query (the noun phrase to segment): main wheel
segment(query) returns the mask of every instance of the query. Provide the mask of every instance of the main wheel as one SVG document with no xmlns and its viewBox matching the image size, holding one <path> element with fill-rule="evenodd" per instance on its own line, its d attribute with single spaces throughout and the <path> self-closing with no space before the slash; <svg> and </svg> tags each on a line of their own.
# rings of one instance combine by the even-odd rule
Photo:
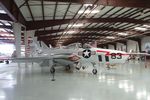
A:
<svg viewBox="0 0 150 100">
<path fill-rule="evenodd" d="M 83 71 L 86 67 L 84 66 L 82 66 Z"/>
<path fill-rule="evenodd" d="M 5 64 L 9 64 L 9 61 L 8 60 L 4 61 L 7 63 Z"/>
<path fill-rule="evenodd" d="M 67 71 L 71 69 L 70 65 L 67 65 L 66 68 Z"/>
<path fill-rule="evenodd" d="M 50 71 L 52 74 L 55 73 L 55 68 L 53 66 L 50 70 Z"/>
<path fill-rule="evenodd" d="M 97 73 L 97 69 L 93 69 L 92 72 L 95 76 Z"/>
</svg>

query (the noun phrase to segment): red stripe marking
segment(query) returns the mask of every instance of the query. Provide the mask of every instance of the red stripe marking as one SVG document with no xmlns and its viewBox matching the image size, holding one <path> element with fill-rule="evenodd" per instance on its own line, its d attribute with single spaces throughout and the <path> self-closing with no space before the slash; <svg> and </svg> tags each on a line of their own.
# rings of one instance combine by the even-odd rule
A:
<svg viewBox="0 0 150 100">
<path fill-rule="evenodd" d="M 98 50 L 95 52 L 98 52 L 107 53 L 104 55 L 108 56 L 112 54 L 108 51 L 102 50 Z M 126 53 L 123 54 L 121 53 L 122 56 L 126 56 L 130 54 L 124 54 Z M 120 55 L 118 54 L 116 53 L 116 55 Z"/>
<path fill-rule="evenodd" d="M 98 50 L 95 52 L 101 52 L 106 53 L 106 56 L 110 55 L 110 52 L 108 51 L 102 50 Z"/>
</svg>

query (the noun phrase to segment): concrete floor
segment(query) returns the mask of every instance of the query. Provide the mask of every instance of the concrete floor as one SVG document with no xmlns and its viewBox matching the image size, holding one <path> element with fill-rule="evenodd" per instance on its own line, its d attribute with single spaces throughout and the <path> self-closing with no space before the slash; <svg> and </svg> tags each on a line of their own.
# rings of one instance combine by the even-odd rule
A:
<svg viewBox="0 0 150 100">
<path fill-rule="evenodd" d="M 144 68 L 144 64 L 136 62 L 137 63 L 130 62 L 130 63 L 120 66 L 117 67 L 117 69 L 107 70 L 105 68 L 101 68 L 101 72 L 97 75 L 92 75 L 90 69 L 85 70 L 87 71 L 82 71 L 66 72 L 61 68 L 57 69 L 55 79 L 56 77 L 56 81 L 51 81 L 52 76 L 49 75 L 49 69 L 47 68 L 42 68 L 42 69 L 36 64 L 35 63 L 32 67 L 30 63 L 26 68 L 24 63 L 20 65 L 22 66 L 18 67 L 17 64 L 12 63 L 8 65 L 4 64 L 0 64 L 0 100 L 150 100 L 150 66 L 149 64 L 148 68 Z"/>
</svg>

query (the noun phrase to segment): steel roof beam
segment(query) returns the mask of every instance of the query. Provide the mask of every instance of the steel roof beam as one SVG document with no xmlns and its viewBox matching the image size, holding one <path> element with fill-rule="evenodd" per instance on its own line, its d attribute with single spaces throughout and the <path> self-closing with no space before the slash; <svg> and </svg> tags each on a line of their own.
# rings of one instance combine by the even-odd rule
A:
<svg viewBox="0 0 150 100">
<path fill-rule="evenodd" d="M 74 37 L 82 37 L 95 36 L 108 36 L 108 35 L 97 33 L 85 33 L 83 34 L 75 34 L 71 35 L 71 34 L 64 36 L 67 37 L 65 36 L 69 37 L 67 36 L 71 37 L 69 36 Z M 40 39 L 45 40 L 48 39 L 57 38 L 61 36 L 62 35 L 51 35 L 49 36 L 41 36 L 37 38 Z"/>
<path fill-rule="evenodd" d="M 0 20 L 12 21 L 12 19 L 6 14 L 0 14 Z"/>
<path fill-rule="evenodd" d="M 127 0 L 129 1 L 125 0 L 98 0 L 98 4 L 97 2 L 98 5 L 113 6 L 129 7 L 146 8 L 150 8 L 150 0 Z M 82 4 L 93 4 L 94 2 L 94 0 L 43 0 L 46 1 L 61 2 L 68 2 Z M 34 1 L 41 1 L 39 0 L 31 0 Z"/>
<path fill-rule="evenodd" d="M 0 28 L 12 29 L 12 26 L 8 26 L 0 25 Z"/>
<path fill-rule="evenodd" d="M 33 30 L 42 28 L 46 27 L 50 27 L 63 24 L 67 24 L 73 22 L 75 19 L 74 20 L 70 19 L 57 19 L 55 20 L 47 20 L 33 21 L 27 21 L 26 26 L 27 26 L 27 30 Z M 82 19 L 79 19 L 78 22 L 85 23 L 97 23 L 108 22 L 112 23 L 111 22 L 113 23 L 122 22 L 132 23 L 139 24 L 144 24 L 149 23 L 149 21 L 137 20 L 138 19 L 124 18 L 86 18 Z"/>
<path fill-rule="evenodd" d="M 19 22 L 24 25 L 25 25 L 25 19 L 19 9 L 14 1 L 15 0 L 0 0 L 0 6 L 1 6 L 3 10 L 5 10 L 9 17 L 15 22 Z"/>
<path fill-rule="evenodd" d="M 100 27 L 102 28 L 85 28 L 73 29 L 67 30 L 70 31 L 75 31 L 77 33 L 80 31 L 109 31 L 120 32 L 127 31 L 123 29 L 110 28 L 104 27 Z M 49 30 L 41 31 L 37 31 L 35 32 L 35 36 L 46 35 L 60 32 L 64 32 L 65 30 L 66 29 L 62 29 L 60 30 Z"/>
</svg>

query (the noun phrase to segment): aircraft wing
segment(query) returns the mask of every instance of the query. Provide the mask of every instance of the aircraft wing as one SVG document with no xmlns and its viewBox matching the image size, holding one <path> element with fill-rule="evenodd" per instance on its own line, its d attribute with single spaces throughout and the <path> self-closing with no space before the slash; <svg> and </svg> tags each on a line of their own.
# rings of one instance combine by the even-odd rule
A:
<svg viewBox="0 0 150 100">
<path fill-rule="evenodd" d="M 30 62 L 40 62 L 44 60 L 49 60 L 62 59 L 73 61 L 79 60 L 81 58 L 79 56 L 70 54 L 71 55 L 66 54 L 68 55 L 62 54 L 63 55 L 59 54 L 61 55 L 56 54 L 58 55 L 54 55 L 47 57 L 49 56 L 41 57 L 27 57 L 17 58 L 13 58 L 13 61 L 18 62 L 27 62 L 25 61 Z"/>
<path fill-rule="evenodd" d="M 150 56 L 150 54 L 146 53 L 128 53 L 128 55 L 132 55 L 145 56 Z"/>
</svg>

